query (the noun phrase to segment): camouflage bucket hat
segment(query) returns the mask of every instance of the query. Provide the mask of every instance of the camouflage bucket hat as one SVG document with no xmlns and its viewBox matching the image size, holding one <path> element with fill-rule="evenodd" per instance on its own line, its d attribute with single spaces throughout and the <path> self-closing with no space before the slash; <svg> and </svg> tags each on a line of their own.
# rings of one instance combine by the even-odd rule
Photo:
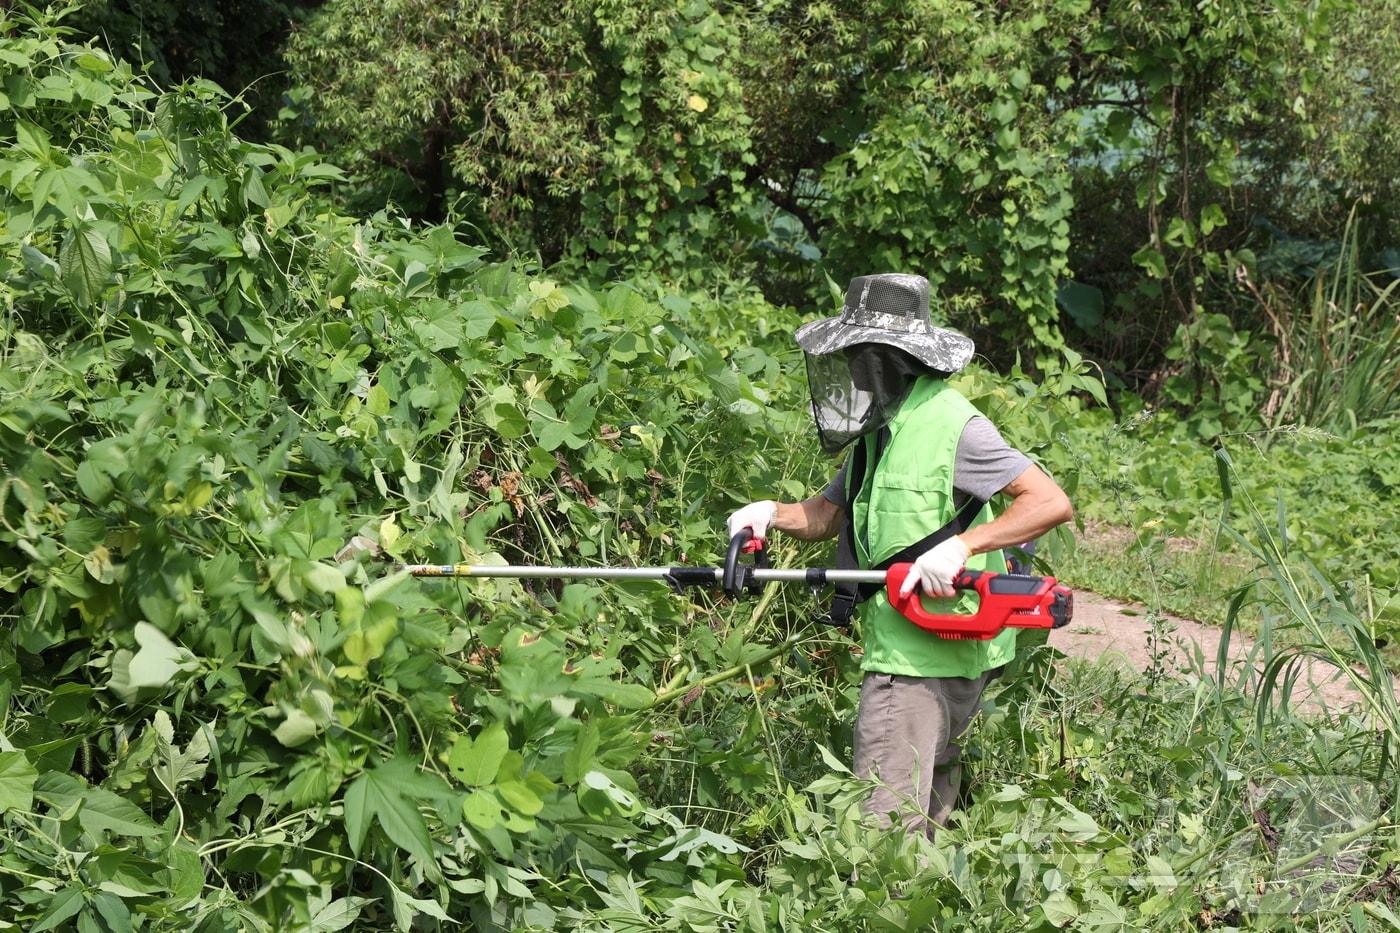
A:
<svg viewBox="0 0 1400 933">
<path fill-rule="evenodd" d="M 797 330 L 795 339 L 803 351 L 814 356 L 831 354 L 856 344 L 883 343 L 904 350 L 932 369 L 945 373 L 958 372 L 969 362 L 974 352 L 972 339 L 954 331 L 934 326 L 931 322 L 929 308 L 929 282 L 923 276 L 895 273 L 858 276 L 849 283 L 840 316 L 807 323 Z"/>
</svg>

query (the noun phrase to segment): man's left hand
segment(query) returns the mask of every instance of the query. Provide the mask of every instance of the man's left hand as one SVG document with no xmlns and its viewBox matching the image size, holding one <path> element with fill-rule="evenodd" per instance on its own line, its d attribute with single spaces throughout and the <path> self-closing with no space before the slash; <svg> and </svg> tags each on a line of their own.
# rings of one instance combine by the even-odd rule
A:
<svg viewBox="0 0 1400 933">
<path fill-rule="evenodd" d="M 959 536 L 952 536 L 930 549 L 916 559 L 901 586 L 900 595 L 906 597 L 918 584 L 926 595 L 946 597 L 955 595 L 953 581 L 963 569 L 971 552 Z"/>
</svg>

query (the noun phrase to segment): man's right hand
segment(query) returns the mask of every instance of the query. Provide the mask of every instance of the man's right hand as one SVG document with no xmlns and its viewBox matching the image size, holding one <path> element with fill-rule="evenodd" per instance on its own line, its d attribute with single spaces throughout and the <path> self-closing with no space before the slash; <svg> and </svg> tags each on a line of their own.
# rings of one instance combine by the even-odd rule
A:
<svg viewBox="0 0 1400 933">
<path fill-rule="evenodd" d="M 727 522 L 728 536 L 731 539 L 745 528 L 751 529 L 755 541 L 762 543 L 766 540 L 767 530 L 776 518 L 778 504 L 772 500 L 761 500 L 744 506 L 730 515 Z"/>
</svg>

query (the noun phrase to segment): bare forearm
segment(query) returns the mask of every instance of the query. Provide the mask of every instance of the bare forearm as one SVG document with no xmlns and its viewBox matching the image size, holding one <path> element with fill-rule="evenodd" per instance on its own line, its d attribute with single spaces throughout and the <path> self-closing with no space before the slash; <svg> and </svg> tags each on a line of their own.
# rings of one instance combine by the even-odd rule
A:
<svg viewBox="0 0 1400 933">
<path fill-rule="evenodd" d="M 797 503 L 777 503 L 777 512 L 772 527 L 796 538 L 807 540 L 822 540 L 834 537 L 840 529 L 843 513 L 840 507 L 819 495 Z"/>
<path fill-rule="evenodd" d="M 1056 487 L 1052 490 L 1029 492 L 1015 497 L 1004 512 L 992 521 L 974 528 L 960 535 L 972 554 L 976 554 L 1019 545 L 1038 537 L 1072 518 L 1072 509 L 1067 496 Z"/>
</svg>

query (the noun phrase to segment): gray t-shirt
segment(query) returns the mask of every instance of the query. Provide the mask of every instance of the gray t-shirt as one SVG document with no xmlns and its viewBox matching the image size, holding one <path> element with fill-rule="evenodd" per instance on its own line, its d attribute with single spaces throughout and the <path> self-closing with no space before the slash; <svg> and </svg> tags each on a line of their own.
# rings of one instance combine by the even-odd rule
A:
<svg viewBox="0 0 1400 933">
<path fill-rule="evenodd" d="M 1009 446 L 992 423 L 983 416 L 974 416 L 967 422 L 959 439 L 954 466 L 955 507 L 961 508 L 970 495 L 985 501 L 1006 487 L 1031 465 L 1030 459 L 1023 453 Z M 845 506 L 845 463 L 821 494 L 836 505 Z"/>
</svg>

